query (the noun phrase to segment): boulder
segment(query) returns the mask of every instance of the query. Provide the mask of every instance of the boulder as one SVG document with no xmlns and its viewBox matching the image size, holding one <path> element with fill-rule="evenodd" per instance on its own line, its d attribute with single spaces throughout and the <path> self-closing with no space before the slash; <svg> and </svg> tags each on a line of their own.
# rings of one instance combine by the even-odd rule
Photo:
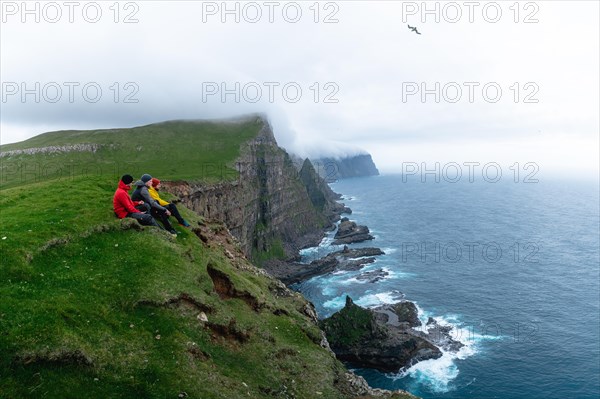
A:
<svg viewBox="0 0 600 399">
<path fill-rule="evenodd" d="M 335 239 L 332 245 L 340 245 L 361 242 L 374 239 L 374 237 L 368 233 L 370 233 L 368 226 L 359 226 L 354 222 L 349 220 L 349 219 L 345 217 L 341 219 L 337 232 L 334 237 Z"/>
</svg>

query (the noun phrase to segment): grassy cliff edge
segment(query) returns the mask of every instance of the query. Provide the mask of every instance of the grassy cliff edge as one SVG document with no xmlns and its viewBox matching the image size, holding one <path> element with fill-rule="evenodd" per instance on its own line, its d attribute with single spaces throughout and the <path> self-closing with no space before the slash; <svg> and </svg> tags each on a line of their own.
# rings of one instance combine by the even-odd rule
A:
<svg viewBox="0 0 600 399">
<path fill-rule="evenodd" d="M 213 182 L 236 176 L 232 163 L 239 154 L 239 145 L 254 136 L 261 126 L 255 118 L 234 123 L 172 122 L 119 131 L 49 133 L 16 145 L 3 146 L 0 206 L 0 249 L 2 254 L 0 286 L 0 397 L 156 397 L 236 398 L 240 397 L 341 398 L 377 394 L 351 375 L 326 347 L 311 304 L 253 265 L 244 256 L 237 241 L 219 221 L 205 219 L 180 205 L 182 212 L 194 229 L 177 228 L 181 234 L 175 239 L 154 228 L 143 228 L 131 220 L 118 221 L 112 213 L 112 196 L 120 173 L 155 173 L 159 178 Z M 71 145 L 85 143 L 99 146 L 75 151 Z M 78 172 L 68 165 L 88 165 Z M 179 146 L 163 146 L 159 143 L 176 141 Z M 31 148 L 59 149 L 33 152 Z"/>
</svg>

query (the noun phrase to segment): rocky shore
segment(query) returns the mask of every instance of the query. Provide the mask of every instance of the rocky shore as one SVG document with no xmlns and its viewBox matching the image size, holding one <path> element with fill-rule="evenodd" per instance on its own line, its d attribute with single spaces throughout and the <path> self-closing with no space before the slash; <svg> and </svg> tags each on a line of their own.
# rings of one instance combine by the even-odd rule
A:
<svg viewBox="0 0 600 399">
<path fill-rule="evenodd" d="M 349 249 L 346 246 L 343 250 L 337 251 L 329 254 L 322 258 L 307 264 L 296 262 L 273 260 L 266 263 L 264 269 L 274 277 L 277 278 L 287 285 L 298 283 L 309 279 L 313 277 L 330 273 L 337 270 L 359 270 L 367 264 L 375 262 L 375 256 L 383 255 L 385 253 L 381 249 L 368 247 L 368 248 Z"/>
<path fill-rule="evenodd" d="M 397 372 L 418 362 L 441 357 L 444 351 L 457 352 L 464 345 L 452 338 L 452 327 L 439 325 L 434 319 L 430 318 L 424 327 L 419 319 L 416 305 L 409 301 L 367 309 L 354 304 L 351 298 L 347 296 L 345 307 L 330 317 L 320 321 L 320 326 L 325 333 L 332 350 L 340 360 L 347 362 L 354 367 L 372 368 L 385 372 Z M 307 264 L 298 262 L 299 258 L 288 260 L 272 260 L 263 265 L 265 270 L 288 286 L 317 276 L 339 271 L 358 271 L 367 265 L 376 262 L 376 257 L 386 254 L 378 247 L 349 248 L 348 245 L 374 239 L 367 226 L 362 226 L 341 215 L 352 211 L 343 204 L 338 203 L 335 208 L 339 222 L 332 245 L 344 245 L 343 249 L 332 252 Z M 382 268 L 362 272 L 355 279 L 372 283 L 378 283 L 390 273 Z"/>
</svg>

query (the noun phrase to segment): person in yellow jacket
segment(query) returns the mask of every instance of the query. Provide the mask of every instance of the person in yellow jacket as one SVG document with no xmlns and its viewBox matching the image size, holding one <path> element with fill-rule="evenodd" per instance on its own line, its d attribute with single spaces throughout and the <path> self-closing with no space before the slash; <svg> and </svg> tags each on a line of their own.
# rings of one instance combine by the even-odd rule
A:
<svg viewBox="0 0 600 399">
<path fill-rule="evenodd" d="M 161 187 L 161 183 L 159 179 L 153 177 L 151 187 L 148 188 L 148 192 L 153 199 L 158 202 L 159 205 L 169 210 L 171 215 L 175 217 L 180 225 L 186 227 L 190 227 L 190 225 L 187 221 L 183 219 L 178 210 L 175 204 L 166 201 L 160 198 L 159 191 Z"/>
</svg>

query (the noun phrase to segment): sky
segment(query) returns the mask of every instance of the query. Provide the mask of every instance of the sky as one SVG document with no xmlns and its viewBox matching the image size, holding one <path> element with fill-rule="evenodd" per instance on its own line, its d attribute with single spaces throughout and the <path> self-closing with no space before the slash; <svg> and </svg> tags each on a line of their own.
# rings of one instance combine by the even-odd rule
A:
<svg viewBox="0 0 600 399">
<path fill-rule="evenodd" d="M 87 2 L 1 1 L 0 74 L 2 85 L 0 108 L 0 142 L 4 144 L 21 141 L 47 131 L 138 126 L 167 120 L 225 118 L 256 112 L 267 113 L 280 146 L 301 156 L 343 156 L 369 151 L 381 172 L 399 172 L 414 163 L 424 168 L 473 162 L 508 166 L 534 164 L 542 172 L 597 175 L 599 167 L 600 1 L 539 1 L 255 1 L 179 1 Z"/>
</svg>

